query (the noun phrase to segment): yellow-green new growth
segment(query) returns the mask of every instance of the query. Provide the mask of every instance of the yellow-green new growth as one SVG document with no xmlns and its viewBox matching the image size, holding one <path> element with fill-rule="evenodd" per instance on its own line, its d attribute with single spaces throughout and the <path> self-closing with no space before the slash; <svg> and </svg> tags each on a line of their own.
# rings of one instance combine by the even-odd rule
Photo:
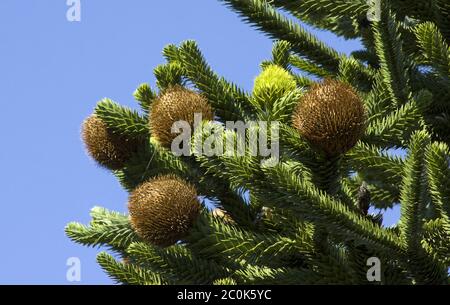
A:
<svg viewBox="0 0 450 305">
<path fill-rule="evenodd" d="M 252 103 L 259 108 L 265 109 L 263 108 L 269 109 L 271 108 L 275 100 L 282 97 L 287 93 L 296 89 L 296 82 L 294 77 L 287 71 L 278 65 L 272 64 L 265 67 L 262 73 L 258 76 L 256 78 L 254 82 L 253 96 Z"/>
</svg>

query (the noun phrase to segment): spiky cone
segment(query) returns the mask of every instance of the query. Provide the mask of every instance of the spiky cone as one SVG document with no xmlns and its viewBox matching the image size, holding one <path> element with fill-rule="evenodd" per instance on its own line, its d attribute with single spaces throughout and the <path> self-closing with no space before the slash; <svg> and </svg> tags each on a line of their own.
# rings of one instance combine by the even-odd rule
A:
<svg viewBox="0 0 450 305">
<path fill-rule="evenodd" d="M 366 111 L 363 103 L 353 88 L 349 85 L 339 81 L 331 80 L 327 80 L 322 83 L 316 84 L 311 87 L 308 92 L 303 95 L 294 111 L 292 119 L 293 125 L 306 140 L 313 146 L 324 152 L 328 156 L 337 156 L 345 153 L 355 145 L 364 132 L 366 125 Z"/>
<path fill-rule="evenodd" d="M 128 206 L 132 227 L 140 237 L 154 245 L 162 247 L 166 247 L 174 244 L 188 235 L 189 231 L 200 213 L 201 207 L 195 188 L 177 176 L 171 175 L 164 175 L 153 179 L 138 186 L 131 194 L 129 199 Z"/>
<path fill-rule="evenodd" d="M 128 160 L 137 149 L 139 144 L 137 140 L 133 139 L 128 139 L 123 136 L 114 133 L 108 129 L 106 124 L 97 116 L 94 113 L 85 120 L 82 126 L 82 139 L 89 155 L 100 165 L 112 170 L 118 170 L 123 168 Z"/>
<path fill-rule="evenodd" d="M 194 115 L 201 112 L 202 120 L 213 120 L 214 117 L 212 108 L 208 101 L 205 97 L 198 93 L 180 86 L 174 86 L 167 89 L 152 103 L 150 111 L 150 119 L 149 121 L 151 134 L 163 147 L 170 148 L 173 140 L 178 134 L 171 132 L 172 125 L 178 121 L 184 121 L 188 123 L 193 130 L 194 126 Z"/>
</svg>

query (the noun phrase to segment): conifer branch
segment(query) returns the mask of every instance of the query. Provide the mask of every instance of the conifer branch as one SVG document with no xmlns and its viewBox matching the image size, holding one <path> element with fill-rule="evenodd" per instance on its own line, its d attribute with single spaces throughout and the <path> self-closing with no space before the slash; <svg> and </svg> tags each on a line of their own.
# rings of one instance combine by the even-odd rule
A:
<svg viewBox="0 0 450 305">
<path fill-rule="evenodd" d="M 141 268 L 136 266 L 129 263 L 122 263 L 118 262 L 110 255 L 104 252 L 100 252 L 97 257 L 97 261 L 99 264 L 111 278 L 120 283 L 131 285 L 160 285 L 169 284 L 161 276 L 146 269 Z"/>
<path fill-rule="evenodd" d="M 438 28 L 434 24 L 430 22 L 426 22 L 416 27 L 415 32 L 416 37 L 419 45 L 423 53 L 423 63 L 432 66 L 438 74 L 448 82 L 450 82 L 450 46 L 445 42 L 443 37 Z"/>
<path fill-rule="evenodd" d="M 410 65 L 404 56 L 401 41 L 402 43 L 402 38 L 396 16 L 387 5 L 385 0 L 383 1 L 381 11 L 381 20 L 375 23 L 374 29 L 375 45 L 376 52 L 379 58 L 381 66 L 381 72 L 386 83 L 392 102 L 397 105 L 401 105 L 407 102 L 410 91 L 409 86 L 409 80 L 407 72 L 410 67 Z"/>
<path fill-rule="evenodd" d="M 291 43 L 293 51 L 299 55 L 304 56 L 319 66 L 334 74 L 338 72 L 340 54 L 326 45 L 304 29 L 299 25 L 291 21 L 276 11 L 273 7 L 263 0 L 220 0 L 240 14 L 244 21 L 253 25 L 274 39 L 287 41 Z"/>
<path fill-rule="evenodd" d="M 217 76 L 208 65 L 194 41 L 186 41 L 180 46 L 179 51 L 180 60 L 187 77 L 201 92 L 205 94 L 215 110 L 217 115 L 225 121 L 230 120 L 234 121 L 242 119 L 249 116 L 249 112 L 251 108 L 246 94 L 234 84 L 228 82 L 224 79 Z"/>
<path fill-rule="evenodd" d="M 95 113 L 101 118 L 103 122 L 107 124 L 108 128 L 117 133 L 121 135 L 128 135 L 132 137 L 139 138 L 149 138 L 149 131 L 147 121 L 147 119 L 139 115 L 137 112 L 122 106 L 113 101 L 109 99 L 104 99 L 98 103 L 95 109 Z"/>
</svg>

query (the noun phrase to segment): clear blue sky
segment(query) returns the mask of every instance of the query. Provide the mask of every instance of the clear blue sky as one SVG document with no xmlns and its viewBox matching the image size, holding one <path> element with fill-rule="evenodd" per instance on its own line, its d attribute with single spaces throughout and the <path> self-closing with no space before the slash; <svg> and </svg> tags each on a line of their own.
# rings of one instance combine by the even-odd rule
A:
<svg viewBox="0 0 450 305">
<path fill-rule="evenodd" d="M 216 1 L 156 0 L 111 1 L 107 0 L 81 0 L 81 22 L 70 23 L 66 19 L 66 0 L 0 0 L 0 92 L 1 114 L 0 125 L 1 141 L 0 159 L 2 172 L 0 176 L 0 200 L 2 215 L 0 223 L 0 284 L 24 283 L 29 284 L 71 284 L 66 281 L 66 260 L 70 257 L 80 257 L 82 265 L 82 284 L 111 283 L 94 261 L 97 250 L 73 244 L 64 235 L 64 226 L 72 220 L 88 223 L 91 206 L 98 205 L 120 211 L 126 211 L 127 195 L 109 172 L 98 168 L 86 155 L 79 137 L 80 124 L 92 111 L 97 101 L 106 96 L 125 105 L 136 107 L 132 94 L 140 83 L 148 82 L 154 85 L 153 68 L 164 61 L 160 52 L 167 43 L 179 43 L 187 38 L 196 40 L 213 68 L 220 74 L 247 89 L 251 88 L 254 76 L 259 73 L 259 62 L 270 57 L 271 41 L 241 22 L 236 15 Z M 318 33 L 320 37 L 344 53 L 358 47 L 357 42 L 346 42 L 327 33 Z M 398 210 L 385 220 L 388 224 L 394 222 L 398 215 Z"/>
</svg>

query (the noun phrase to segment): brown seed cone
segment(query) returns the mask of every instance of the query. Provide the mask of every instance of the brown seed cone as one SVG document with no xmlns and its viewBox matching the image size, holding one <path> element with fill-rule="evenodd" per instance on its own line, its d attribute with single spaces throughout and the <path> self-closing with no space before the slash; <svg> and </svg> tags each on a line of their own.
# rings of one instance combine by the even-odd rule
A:
<svg viewBox="0 0 450 305">
<path fill-rule="evenodd" d="M 173 175 L 165 175 L 153 179 L 144 183 L 135 189 L 130 196 L 128 206 L 132 226 L 138 235 L 145 240 L 155 245 L 163 247 L 172 245 L 187 235 L 195 220 L 200 214 L 201 207 L 194 187 L 183 180 Z"/>
<path fill-rule="evenodd" d="M 161 145 L 169 149 L 173 140 L 179 134 L 171 132 L 171 128 L 174 122 L 179 121 L 186 121 L 193 129 L 194 121 L 194 113 L 202 113 L 202 120 L 213 120 L 214 117 L 212 108 L 205 97 L 191 90 L 189 90 L 180 86 L 175 86 L 166 90 L 152 103 L 150 111 L 150 118 L 149 122 L 152 135 L 156 138 Z"/>
<path fill-rule="evenodd" d="M 365 129 L 366 123 L 366 111 L 363 103 L 355 91 L 350 85 L 334 80 L 326 80 L 325 82 L 312 86 L 309 90 L 301 99 L 294 112 L 292 119 L 293 125 L 300 133 L 305 138 L 315 147 L 319 149 L 329 156 L 336 156 L 345 153 L 355 145 L 362 135 Z"/>
<path fill-rule="evenodd" d="M 84 122 L 82 128 L 82 138 L 89 155 L 101 165 L 112 170 L 117 170 L 123 168 L 125 163 L 131 156 L 134 151 L 136 151 L 138 145 L 137 141 L 127 139 L 114 133 L 107 129 L 107 125 L 98 117 L 95 115 L 90 115 Z"/>
</svg>

